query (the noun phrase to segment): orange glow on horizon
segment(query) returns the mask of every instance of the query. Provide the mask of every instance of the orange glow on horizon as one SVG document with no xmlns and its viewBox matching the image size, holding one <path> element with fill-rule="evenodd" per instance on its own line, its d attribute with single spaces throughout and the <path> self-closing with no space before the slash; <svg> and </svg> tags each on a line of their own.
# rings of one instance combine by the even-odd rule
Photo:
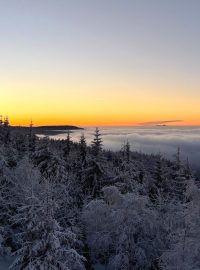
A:
<svg viewBox="0 0 200 270">
<path fill-rule="evenodd" d="M 64 125 L 70 125 L 82 127 L 97 127 L 95 126 L 101 127 L 106 126 L 117 127 L 140 126 L 144 126 L 149 127 L 151 126 L 162 125 L 162 123 L 160 124 L 148 124 L 148 122 L 156 122 L 155 119 L 139 119 L 131 122 L 119 121 L 112 120 L 104 121 L 96 120 L 98 121 L 93 121 L 89 119 L 87 121 L 83 119 L 76 119 L 67 121 L 64 119 L 59 119 L 45 118 L 35 119 L 33 118 L 29 120 L 26 118 L 17 118 L 15 119 L 9 118 L 10 124 L 14 126 L 29 126 L 29 125 L 32 119 L 33 125 L 36 126 L 41 126 L 45 125 L 49 126 Z M 189 121 L 185 121 L 165 123 L 164 122 L 163 125 L 170 126 L 200 126 L 200 121 L 196 120 L 187 120 Z M 163 122 L 166 120 L 164 118 Z M 142 123 L 146 123 L 147 124 L 142 124 Z"/>
<path fill-rule="evenodd" d="M 182 121 L 168 123 L 169 126 L 196 126 L 200 125 L 200 115 L 199 104 L 200 92 L 196 90 L 196 95 L 180 94 L 184 90 L 184 86 L 179 92 L 176 87 L 171 88 L 158 83 L 150 87 L 146 83 L 142 85 L 138 82 L 130 82 L 126 84 L 118 84 L 117 82 L 109 81 L 100 83 L 98 81 L 88 81 L 65 83 L 61 85 L 53 81 L 51 86 L 49 82 L 41 88 L 41 82 L 24 82 L 16 85 L 4 82 L 0 102 L 0 114 L 9 117 L 11 125 L 23 125 L 28 126 L 32 118 L 32 120 L 35 126 L 44 125 L 65 125 L 88 126 L 137 126 L 144 122 L 171 121 L 178 119 Z"/>
</svg>

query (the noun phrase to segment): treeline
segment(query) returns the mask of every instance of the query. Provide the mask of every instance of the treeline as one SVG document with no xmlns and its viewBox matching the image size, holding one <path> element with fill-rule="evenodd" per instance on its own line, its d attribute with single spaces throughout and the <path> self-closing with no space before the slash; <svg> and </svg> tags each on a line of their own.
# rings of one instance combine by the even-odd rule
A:
<svg viewBox="0 0 200 270">
<path fill-rule="evenodd" d="M 120 151 L 114 152 L 102 149 L 103 141 L 99 129 L 95 129 L 93 141 L 88 146 L 83 133 L 78 143 L 73 143 L 69 132 L 64 140 L 51 140 L 47 138 L 37 138 L 32 127 L 25 133 L 20 129 L 10 129 L 8 119 L 0 124 L 0 255 L 4 257 L 13 255 L 12 269 L 51 270 L 63 269 L 70 270 L 88 269 L 129 270 L 185 270 L 200 269 L 200 203 L 199 182 L 194 176 L 188 162 L 182 162 L 179 149 L 176 154 L 173 162 L 165 159 L 160 155 L 147 155 L 131 151 L 129 142 L 125 143 Z"/>
</svg>

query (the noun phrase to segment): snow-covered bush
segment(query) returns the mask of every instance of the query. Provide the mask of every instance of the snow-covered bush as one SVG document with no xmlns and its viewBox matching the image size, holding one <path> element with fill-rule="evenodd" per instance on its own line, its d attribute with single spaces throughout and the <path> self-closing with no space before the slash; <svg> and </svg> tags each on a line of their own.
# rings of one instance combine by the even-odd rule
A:
<svg viewBox="0 0 200 270">
<path fill-rule="evenodd" d="M 157 259 L 160 254 L 158 237 L 157 218 L 156 212 L 150 207 L 150 203 L 147 197 L 136 195 L 138 194 L 131 193 L 123 195 L 114 187 L 104 188 L 105 197 L 101 200 L 95 200 L 89 203 L 85 208 L 83 212 L 83 218 L 86 228 L 87 241 L 92 255 L 93 262 L 102 262 L 106 264 L 109 270 L 114 269 L 148 269 L 155 264 Z"/>
</svg>

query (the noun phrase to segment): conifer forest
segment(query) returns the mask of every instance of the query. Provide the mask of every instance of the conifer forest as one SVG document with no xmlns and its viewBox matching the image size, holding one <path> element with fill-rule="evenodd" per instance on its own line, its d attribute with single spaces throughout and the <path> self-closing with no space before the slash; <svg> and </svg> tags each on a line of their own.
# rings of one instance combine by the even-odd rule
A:
<svg viewBox="0 0 200 270">
<path fill-rule="evenodd" d="M 92 143 L 87 145 L 83 130 L 78 143 L 72 141 L 69 131 L 65 140 L 53 140 L 46 137 L 39 137 L 35 134 L 32 125 L 26 131 L 21 128 L 14 128 L 9 125 L 9 121 L 6 119 L 0 123 L 0 256 L 10 261 L 9 269 L 44 270 L 175 270 L 200 270 L 200 184 L 198 178 L 191 169 L 189 162 L 182 161 L 180 150 L 174 149 L 174 160 L 168 160 L 159 155 L 148 155 L 134 151 L 134 145 L 130 145 L 128 141 L 123 145 L 120 151 L 110 151 L 103 148 L 103 137 L 100 129 L 95 128 Z"/>
</svg>

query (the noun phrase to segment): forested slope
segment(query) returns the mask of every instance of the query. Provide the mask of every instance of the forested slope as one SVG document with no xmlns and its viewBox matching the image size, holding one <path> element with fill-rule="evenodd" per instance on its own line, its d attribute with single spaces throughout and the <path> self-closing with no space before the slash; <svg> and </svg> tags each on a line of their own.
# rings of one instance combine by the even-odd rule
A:
<svg viewBox="0 0 200 270">
<path fill-rule="evenodd" d="M 200 244 L 200 197 L 198 180 L 194 176 L 188 163 L 181 161 L 179 149 L 176 154 L 173 162 L 165 159 L 160 155 L 147 155 L 130 151 L 135 148 L 127 143 L 117 152 L 102 150 L 103 139 L 98 129 L 94 133 L 94 139 L 90 145 L 86 145 L 86 141 L 83 134 L 79 143 L 72 143 L 69 133 L 66 140 L 51 140 L 47 138 L 40 139 L 36 137 L 31 126 L 28 133 L 23 133 L 20 129 L 11 130 L 6 121 L 0 125 L 0 256 L 14 256 L 13 270 L 17 265 L 21 269 L 67 269 L 71 270 L 92 269 L 98 266 L 110 270 L 132 269 L 145 270 L 177 269 L 184 270 L 200 269 L 200 258 L 199 254 Z"/>
</svg>

